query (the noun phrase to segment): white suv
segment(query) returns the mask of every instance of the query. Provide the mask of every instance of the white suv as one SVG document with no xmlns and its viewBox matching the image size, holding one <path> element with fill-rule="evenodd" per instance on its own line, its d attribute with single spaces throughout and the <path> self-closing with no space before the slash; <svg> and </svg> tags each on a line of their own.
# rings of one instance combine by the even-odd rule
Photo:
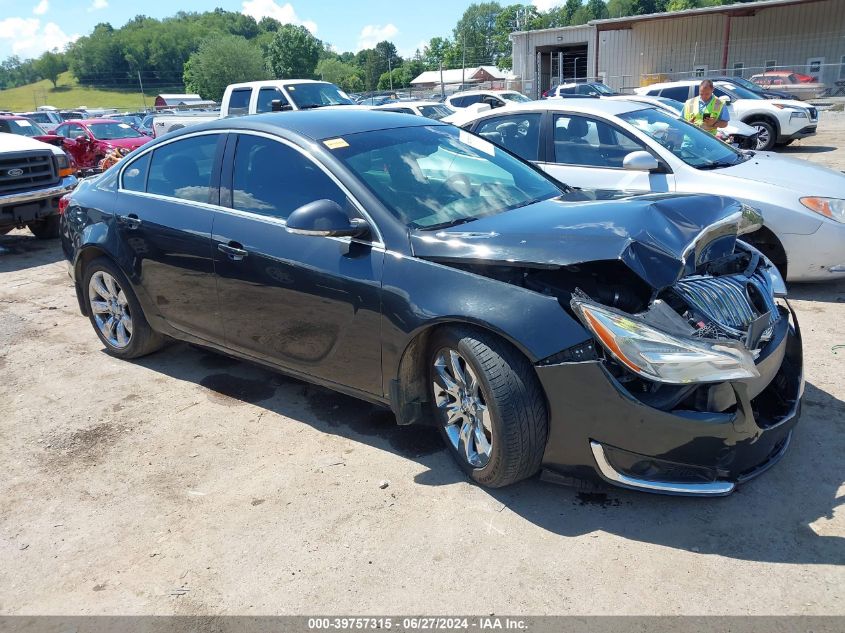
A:
<svg viewBox="0 0 845 633">
<path fill-rule="evenodd" d="M 493 109 L 513 103 L 518 103 L 530 101 L 529 99 L 519 92 L 510 90 L 473 90 L 454 93 L 447 98 L 445 102 L 453 109 L 459 109 L 466 108 L 475 104 L 487 104 Z"/>
<path fill-rule="evenodd" d="M 776 145 L 787 145 L 795 140 L 815 135 L 818 122 L 818 114 L 817 109 L 799 101 L 775 99 L 766 99 L 757 94 L 738 86 L 719 81 L 714 81 L 714 94 L 732 105 L 732 113 L 741 121 L 757 129 L 758 133 L 756 150 L 770 150 Z M 656 84 L 635 89 L 636 94 L 669 98 L 682 103 L 698 94 L 700 79 Z"/>
</svg>

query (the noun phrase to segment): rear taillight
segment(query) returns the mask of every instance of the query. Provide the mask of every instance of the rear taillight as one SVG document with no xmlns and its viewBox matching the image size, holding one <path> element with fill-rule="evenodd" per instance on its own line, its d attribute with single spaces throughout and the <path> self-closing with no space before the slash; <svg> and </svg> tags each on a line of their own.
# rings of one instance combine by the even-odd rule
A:
<svg viewBox="0 0 845 633">
<path fill-rule="evenodd" d="M 70 194 L 64 194 L 59 200 L 58 207 L 58 211 L 60 215 L 64 214 L 70 202 Z"/>
</svg>

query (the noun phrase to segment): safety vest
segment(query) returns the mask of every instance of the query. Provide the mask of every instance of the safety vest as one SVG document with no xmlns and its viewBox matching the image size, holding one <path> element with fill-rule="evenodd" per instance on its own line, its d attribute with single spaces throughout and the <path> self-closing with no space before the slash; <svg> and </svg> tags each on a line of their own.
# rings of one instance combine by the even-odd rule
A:
<svg viewBox="0 0 845 633">
<path fill-rule="evenodd" d="M 711 98 L 710 102 L 706 104 L 704 110 L 700 111 L 699 105 L 701 98 L 697 96 L 686 101 L 684 108 L 684 119 L 689 122 L 701 127 L 703 123 L 703 115 L 708 112 L 713 120 L 718 120 L 725 105 L 722 100 L 714 96 Z M 717 132 L 716 128 L 708 130 L 704 130 L 715 136 Z"/>
</svg>

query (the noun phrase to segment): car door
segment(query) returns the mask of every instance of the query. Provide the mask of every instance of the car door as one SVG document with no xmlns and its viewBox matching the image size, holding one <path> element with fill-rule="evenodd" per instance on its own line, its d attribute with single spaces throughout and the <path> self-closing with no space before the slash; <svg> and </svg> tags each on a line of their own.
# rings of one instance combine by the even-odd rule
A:
<svg viewBox="0 0 845 633">
<path fill-rule="evenodd" d="M 296 208 L 319 199 L 332 199 L 355 215 L 361 215 L 345 190 L 314 159 L 298 146 L 270 135 L 247 133 L 232 134 L 227 150 L 221 202 L 232 209 L 216 216 L 212 234 L 220 306 L 227 346 L 255 358 L 297 372 L 381 396 L 380 300 L 384 248 L 374 241 L 293 234 L 286 231 L 285 220 Z"/>
<path fill-rule="evenodd" d="M 223 334 L 217 306 L 217 293 L 212 254 L 211 235 L 215 206 L 219 201 L 219 171 L 226 134 L 218 132 L 196 134 L 159 145 L 135 158 L 122 169 L 115 221 L 125 268 L 132 271 L 134 284 L 142 290 L 145 313 L 153 319 L 160 319 L 172 328 L 204 340 L 222 344 Z"/>
<path fill-rule="evenodd" d="M 571 113 L 553 113 L 546 136 L 545 160 L 538 165 L 554 178 L 572 186 L 594 189 L 609 189 L 636 192 L 674 192 L 674 177 L 663 169 L 658 172 L 636 171 L 623 168 L 624 157 L 633 152 L 642 151 L 652 153 L 646 145 L 617 126 L 601 118 Z"/>
</svg>

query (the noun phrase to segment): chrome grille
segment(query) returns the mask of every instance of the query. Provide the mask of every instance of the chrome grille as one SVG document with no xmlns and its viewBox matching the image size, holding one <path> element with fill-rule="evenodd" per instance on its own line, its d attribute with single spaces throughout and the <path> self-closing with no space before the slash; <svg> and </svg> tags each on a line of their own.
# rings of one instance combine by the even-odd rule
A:
<svg viewBox="0 0 845 633">
<path fill-rule="evenodd" d="M 706 276 L 695 276 L 687 277 L 677 283 L 674 288 L 692 308 L 703 315 L 731 337 L 742 338 L 753 321 L 768 312 L 770 316 L 769 325 L 773 325 L 780 317 L 774 298 L 769 278 L 757 271 L 753 276 L 739 275 L 727 275 L 718 277 Z M 753 292 L 766 309 L 758 308 L 750 296 Z"/>
<path fill-rule="evenodd" d="M 9 193 L 37 188 L 53 184 L 59 180 L 55 170 L 52 152 L 48 150 L 42 151 L 33 151 L 4 154 L 0 158 L 0 194 Z"/>
</svg>

